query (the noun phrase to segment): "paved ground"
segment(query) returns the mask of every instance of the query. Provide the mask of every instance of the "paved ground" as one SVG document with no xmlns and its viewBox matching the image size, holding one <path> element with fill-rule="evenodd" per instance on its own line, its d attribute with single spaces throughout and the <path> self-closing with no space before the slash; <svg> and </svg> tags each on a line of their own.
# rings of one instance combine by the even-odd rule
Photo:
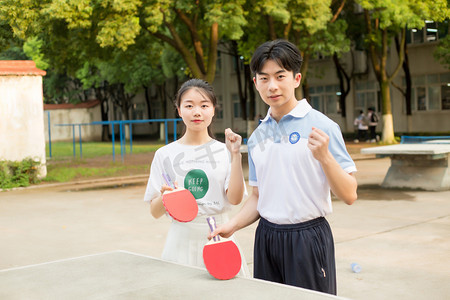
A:
<svg viewBox="0 0 450 300">
<path fill-rule="evenodd" d="M 358 200 L 354 205 L 348 206 L 339 201 L 333 201 L 334 213 L 328 218 L 335 235 L 338 282 L 338 295 L 352 299 L 448 299 L 450 292 L 450 191 L 436 192 L 394 190 L 384 190 L 379 187 L 389 166 L 389 159 L 369 159 L 354 153 L 358 169 L 357 178 L 359 183 Z M 49 185 L 0 193 L 0 269 L 15 267 L 121 249 L 156 257 L 160 257 L 169 223 L 167 218 L 153 219 L 148 212 L 148 206 L 142 202 L 145 187 L 146 175 L 133 177 L 85 182 L 67 185 Z M 254 224 L 236 234 L 252 269 Z M 352 273 L 349 266 L 353 262 L 358 262 L 362 267 L 362 273 Z"/>
</svg>

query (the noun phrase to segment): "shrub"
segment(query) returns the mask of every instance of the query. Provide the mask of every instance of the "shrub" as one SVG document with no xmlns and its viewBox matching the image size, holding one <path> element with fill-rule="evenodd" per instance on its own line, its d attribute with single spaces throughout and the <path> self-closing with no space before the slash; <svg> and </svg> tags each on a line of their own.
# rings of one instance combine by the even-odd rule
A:
<svg viewBox="0 0 450 300">
<path fill-rule="evenodd" d="M 39 181 L 37 177 L 37 173 L 40 162 L 30 158 L 22 161 L 0 161 L 0 188 L 7 189 L 17 187 L 23 187 L 28 186 L 33 183 L 37 183 Z"/>
</svg>

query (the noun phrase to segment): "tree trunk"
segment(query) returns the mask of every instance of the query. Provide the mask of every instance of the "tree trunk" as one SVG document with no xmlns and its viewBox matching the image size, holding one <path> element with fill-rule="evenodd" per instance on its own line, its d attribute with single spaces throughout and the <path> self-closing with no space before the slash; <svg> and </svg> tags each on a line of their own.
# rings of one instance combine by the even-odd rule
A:
<svg viewBox="0 0 450 300">
<path fill-rule="evenodd" d="M 389 81 L 383 81 L 380 85 L 381 90 L 382 106 L 382 142 L 385 144 L 392 144 L 396 143 L 394 132 L 393 123 L 392 111 L 391 106 L 390 89 L 390 85 Z"/>
<path fill-rule="evenodd" d="M 256 106 L 255 96 L 254 85 L 251 74 L 250 65 L 245 63 L 244 68 L 244 74 L 245 86 L 248 90 L 248 94 L 249 110 L 247 124 L 247 138 L 249 138 L 252 133 L 257 126 L 258 126 L 258 121 L 260 120 L 255 120 L 256 116 L 256 109 L 255 104 Z"/>
<path fill-rule="evenodd" d="M 303 97 L 307 99 L 308 102 L 310 102 L 309 85 L 307 80 L 306 77 L 303 81 L 302 87 L 303 91 Z"/>
<path fill-rule="evenodd" d="M 341 116 L 346 119 L 346 98 L 350 91 L 351 83 L 350 77 L 347 75 L 345 70 L 341 64 L 340 65 L 339 59 L 336 53 L 334 53 L 333 58 L 336 67 L 337 75 L 339 79 L 340 92 L 341 92 L 339 99 L 341 99 L 339 101 L 341 112 Z M 345 86 L 347 83 L 347 89 Z"/>
<path fill-rule="evenodd" d="M 144 86 L 145 101 L 147 106 L 147 118 L 150 119 L 151 119 L 152 114 L 150 98 L 149 94 L 150 90 L 151 89 L 147 86 Z"/>
</svg>

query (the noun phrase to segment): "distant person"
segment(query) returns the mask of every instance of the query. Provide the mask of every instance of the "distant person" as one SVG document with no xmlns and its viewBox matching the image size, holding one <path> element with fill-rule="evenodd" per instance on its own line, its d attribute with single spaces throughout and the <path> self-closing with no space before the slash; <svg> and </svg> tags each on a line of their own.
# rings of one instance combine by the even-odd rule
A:
<svg viewBox="0 0 450 300">
<path fill-rule="evenodd" d="M 368 127 L 369 123 L 369 119 L 365 116 L 363 111 L 361 109 L 359 112 L 359 116 L 354 120 L 354 124 L 357 130 L 357 135 L 355 140 L 353 141 L 356 143 L 367 140 Z"/>
<path fill-rule="evenodd" d="M 150 176 L 143 201 L 150 202 L 150 211 L 153 217 L 158 218 L 165 214 L 170 217 L 166 212 L 161 198 L 164 193 L 173 189 L 166 184 L 161 173 L 166 173 L 175 182 L 181 183 L 181 186 L 191 191 L 196 199 L 199 208 L 198 215 L 193 221 L 186 223 L 179 222 L 173 218 L 166 240 L 162 255 L 162 259 L 187 265 L 204 267 L 202 252 L 204 246 L 208 241 L 209 227 L 206 220 L 207 216 L 214 216 L 218 225 L 228 221 L 227 211 L 234 205 L 240 204 L 246 192 L 242 168 L 240 148 L 242 137 L 232 132 L 229 128 L 225 130 L 225 144 L 214 139 L 210 128 L 217 104 L 217 100 L 212 87 L 205 81 L 198 79 L 192 79 L 185 82 L 178 91 L 175 102 L 177 110 L 185 125 L 185 132 L 180 139 L 158 149 L 151 164 Z M 248 266 L 242 254 L 242 265 L 240 275 L 249 276 Z"/>
<path fill-rule="evenodd" d="M 336 274 L 333 235 L 330 226 L 325 218 L 332 210 L 330 190 L 340 199 L 351 205 L 356 199 L 357 182 L 352 173 L 356 171 L 355 165 L 347 151 L 339 125 L 320 112 L 312 108 L 306 99 L 298 101 L 295 94 L 295 89 L 300 86 L 302 57 L 297 47 L 286 40 L 268 41 L 257 48 L 251 60 L 251 69 L 255 86 L 264 102 L 270 106 L 267 114 L 248 140 L 249 183 L 253 188 L 253 192 L 237 215 L 214 231 L 209 237 L 219 234 L 226 237 L 260 219 L 255 235 L 254 256 L 254 277 L 260 279 L 291 285 L 332 294 L 336 294 Z"/>
<path fill-rule="evenodd" d="M 376 134 L 376 128 L 378 124 L 379 120 L 374 107 L 369 107 L 368 109 L 368 113 L 367 117 L 369 120 L 369 124 L 368 126 L 369 130 L 369 134 L 370 142 L 373 143 L 377 142 L 378 140 L 378 138 Z"/>
</svg>

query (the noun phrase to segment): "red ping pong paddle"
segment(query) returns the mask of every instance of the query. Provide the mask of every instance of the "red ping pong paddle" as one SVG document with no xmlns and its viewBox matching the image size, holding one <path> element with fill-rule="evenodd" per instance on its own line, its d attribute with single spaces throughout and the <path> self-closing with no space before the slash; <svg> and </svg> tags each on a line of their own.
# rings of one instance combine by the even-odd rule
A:
<svg viewBox="0 0 450 300">
<path fill-rule="evenodd" d="M 206 244 L 203 249 L 203 258 L 205 266 L 210 274 L 217 279 L 226 280 L 230 279 L 237 275 L 240 270 L 242 261 L 240 253 L 238 248 L 234 242 L 226 238 L 222 238 L 217 235 Z M 215 230 L 216 224 L 214 217 L 208 217 L 207 219 L 211 232 Z"/>
<path fill-rule="evenodd" d="M 189 190 L 177 188 L 176 190 L 170 191 L 165 192 L 162 197 L 162 201 L 166 210 L 171 217 L 180 222 L 188 222 L 193 220 L 197 216 L 198 212 L 198 206 L 195 198 Z M 165 179 L 167 184 L 173 188 L 175 187 L 167 175 L 163 174 L 164 179 Z"/>
</svg>

